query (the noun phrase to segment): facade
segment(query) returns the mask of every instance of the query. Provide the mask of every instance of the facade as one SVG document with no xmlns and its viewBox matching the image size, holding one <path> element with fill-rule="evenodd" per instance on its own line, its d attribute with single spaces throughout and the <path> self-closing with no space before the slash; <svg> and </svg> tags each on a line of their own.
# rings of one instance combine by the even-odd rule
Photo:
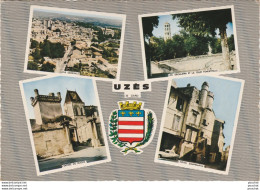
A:
<svg viewBox="0 0 260 190">
<path fill-rule="evenodd" d="M 35 119 L 30 119 L 35 148 L 38 158 L 45 158 L 58 155 L 71 153 L 77 150 L 77 146 L 96 147 L 104 146 L 104 142 L 98 112 L 96 106 L 85 106 L 85 103 L 81 99 L 76 91 L 67 91 L 64 104 L 64 115 L 61 106 L 61 94 L 58 92 L 56 97 L 53 92 L 48 95 L 39 95 L 39 91 L 35 88 L 35 97 L 31 97 L 31 104 L 34 110 Z"/>
<path fill-rule="evenodd" d="M 167 21 L 164 25 L 164 41 L 165 41 L 172 38 L 171 35 L 171 30 L 170 25 Z"/>
<path fill-rule="evenodd" d="M 195 87 L 188 84 L 187 87 L 177 88 L 176 84 L 172 84 L 167 108 L 160 149 L 161 152 L 174 147 L 174 150 L 182 160 L 192 161 L 200 163 L 213 163 L 220 162 L 223 151 L 224 141 L 225 137 L 223 133 L 224 125 L 225 122 L 216 118 L 213 108 L 214 94 L 209 89 L 209 83 L 204 82 L 200 90 Z"/>
</svg>

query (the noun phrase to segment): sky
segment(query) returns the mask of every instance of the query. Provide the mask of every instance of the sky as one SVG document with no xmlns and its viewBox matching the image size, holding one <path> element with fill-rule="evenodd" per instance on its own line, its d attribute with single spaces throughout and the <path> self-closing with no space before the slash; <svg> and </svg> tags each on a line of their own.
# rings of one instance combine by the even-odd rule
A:
<svg viewBox="0 0 260 190">
<path fill-rule="evenodd" d="M 51 13 L 62 14 L 74 16 L 88 17 L 99 18 L 111 19 L 112 20 L 122 21 L 122 17 L 119 16 L 109 15 L 109 13 L 103 14 L 100 13 L 96 14 L 86 12 L 82 11 L 67 11 L 60 9 L 54 9 L 56 10 L 43 8 L 34 7 L 33 11 L 36 12 L 42 12 Z M 74 10 L 76 9 L 71 9 Z"/>
<path fill-rule="evenodd" d="M 60 92 L 61 94 L 62 99 L 61 104 L 62 110 L 67 90 L 76 91 L 85 105 L 97 105 L 96 95 L 94 91 L 94 87 L 91 79 L 79 78 L 62 76 L 58 76 L 58 77 L 49 78 L 35 81 L 29 82 L 23 84 L 25 99 L 26 97 L 26 104 L 29 111 L 29 117 L 30 119 L 35 118 L 34 115 L 33 106 L 32 108 L 30 97 L 35 97 L 34 93 L 34 89 L 38 89 L 40 95 L 47 95 L 52 92 L 57 96 L 57 92 Z M 64 114 L 64 109 L 63 112 Z"/>
<path fill-rule="evenodd" d="M 197 76 L 190 78 L 190 77 L 174 79 L 177 85 L 177 87 L 186 87 L 188 83 L 200 90 L 203 83 L 203 82 L 207 81 L 209 85 L 209 91 L 213 92 L 214 96 L 213 109 L 217 118 L 225 121 L 224 128 L 225 144 L 224 148 L 231 144 L 232 134 L 234 126 L 235 118 L 241 86 L 241 82 L 224 79 L 217 78 L 206 76 Z"/>
<path fill-rule="evenodd" d="M 170 24 L 171 30 L 171 35 L 178 34 L 179 32 L 182 28 L 178 27 L 178 20 L 176 19 L 173 20 L 172 17 L 172 15 L 161 15 L 160 17 L 159 15 L 159 20 L 158 27 L 153 29 L 153 35 L 157 37 L 164 37 L 164 26 L 165 22 L 168 22 Z M 228 23 L 227 26 L 227 35 L 229 38 L 232 33 L 233 35 L 233 25 L 232 23 Z M 216 30 L 217 36 L 218 37 L 219 37 L 218 33 L 219 33 L 218 29 Z"/>
</svg>

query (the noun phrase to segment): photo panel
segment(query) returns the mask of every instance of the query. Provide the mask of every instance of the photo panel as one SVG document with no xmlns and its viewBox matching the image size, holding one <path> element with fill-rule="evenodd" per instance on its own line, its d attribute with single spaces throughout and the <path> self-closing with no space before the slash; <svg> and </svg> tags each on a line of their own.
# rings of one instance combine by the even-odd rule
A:
<svg viewBox="0 0 260 190">
<path fill-rule="evenodd" d="M 228 174 L 234 142 L 244 83 L 243 80 L 224 77 L 204 76 L 194 76 L 192 77 L 178 77 L 170 79 L 166 96 L 165 104 L 155 158 L 155 162 L 178 166 L 222 174 Z"/>
<path fill-rule="evenodd" d="M 126 15 L 109 13 L 96 12 L 70 9 L 36 6 L 31 6 L 30 13 L 26 52 L 25 59 L 24 72 L 43 74 L 57 74 L 62 73 L 92 77 L 96 77 L 104 79 L 114 79 L 119 78 L 121 63 L 123 46 Z"/>
<path fill-rule="evenodd" d="M 61 76 L 43 77 L 20 81 L 20 85 L 26 116 L 34 157 L 36 167 L 37 175 L 41 175 L 97 164 L 99 164 L 111 161 L 110 155 L 107 142 L 100 104 L 95 81 L 84 77 L 75 77 L 64 75 Z"/>
<path fill-rule="evenodd" d="M 216 74 L 224 74 L 240 72 L 235 19 L 233 6 L 227 6 L 223 7 L 219 7 L 198 9 L 190 10 L 159 13 L 139 15 L 139 26 L 145 75 L 146 79 L 157 79 L 164 77 L 182 75 L 188 75 L 206 73 L 210 72 Z"/>
</svg>

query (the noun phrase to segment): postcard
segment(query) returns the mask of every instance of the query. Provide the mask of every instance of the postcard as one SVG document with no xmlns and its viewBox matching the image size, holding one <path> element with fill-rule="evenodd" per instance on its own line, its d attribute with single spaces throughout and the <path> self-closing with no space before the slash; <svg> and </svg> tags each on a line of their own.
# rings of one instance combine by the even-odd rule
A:
<svg viewBox="0 0 260 190">
<path fill-rule="evenodd" d="M 234 6 L 226 6 L 224 7 L 219 7 L 170 12 L 159 13 L 139 15 L 139 24 L 141 41 L 142 47 L 143 63 L 146 79 L 158 79 L 163 77 L 183 75 L 190 75 L 204 73 L 224 74 L 240 72 L 236 30 L 234 11 Z"/>
<path fill-rule="evenodd" d="M 126 16 L 120 14 L 104 13 L 70 9 L 36 6 L 31 6 L 25 59 L 24 72 L 43 74 L 57 74 L 62 73 L 94 77 L 114 79 L 119 76 L 119 70 L 121 63 L 124 35 L 125 22 Z"/>
<path fill-rule="evenodd" d="M 106 137 L 102 115 L 95 82 L 94 80 L 83 77 L 75 77 L 64 75 L 60 76 L 49 76 L 20 81 L 20 85 L 26 116 L 34 157 L 36 167 L 37 175 L 42 175 L 75 168 L 108 162 L 111 160 Z"/>
<path fill-rule="evenodd" d="M 192 77 L 178 77 L 170 80 L 166 97 L 164 110 L 157 148 L 155 156 L 155 162 L 178 166 L 200 170 L 222 174 L 228 174 L 229 170 L 234 142 L 243 89 L 244 81 L 243 80 L 224 77 L 202 76 L 194 76 Z"/>
</svg>

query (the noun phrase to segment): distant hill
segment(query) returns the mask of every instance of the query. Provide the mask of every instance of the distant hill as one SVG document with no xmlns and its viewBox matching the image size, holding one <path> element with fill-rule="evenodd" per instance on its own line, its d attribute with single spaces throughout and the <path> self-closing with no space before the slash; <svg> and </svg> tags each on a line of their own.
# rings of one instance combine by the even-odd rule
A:
<svg viewBox="0 0 260 190">
<path fill-rule="evenodd" d="M 63 21 L 72 22 L 82 22 L 91 23 L 97 26 L 106 27 L 110 27 L 121 28 L 122 26 L 122 21 L 113 19 L 105 18 L 90 17 L 82 16 L 70 15 L 55 13 L 40 11 L 34 11 L 33 14 L 33 18 L 43 19 L 55 19 Z"/>
</svg>

